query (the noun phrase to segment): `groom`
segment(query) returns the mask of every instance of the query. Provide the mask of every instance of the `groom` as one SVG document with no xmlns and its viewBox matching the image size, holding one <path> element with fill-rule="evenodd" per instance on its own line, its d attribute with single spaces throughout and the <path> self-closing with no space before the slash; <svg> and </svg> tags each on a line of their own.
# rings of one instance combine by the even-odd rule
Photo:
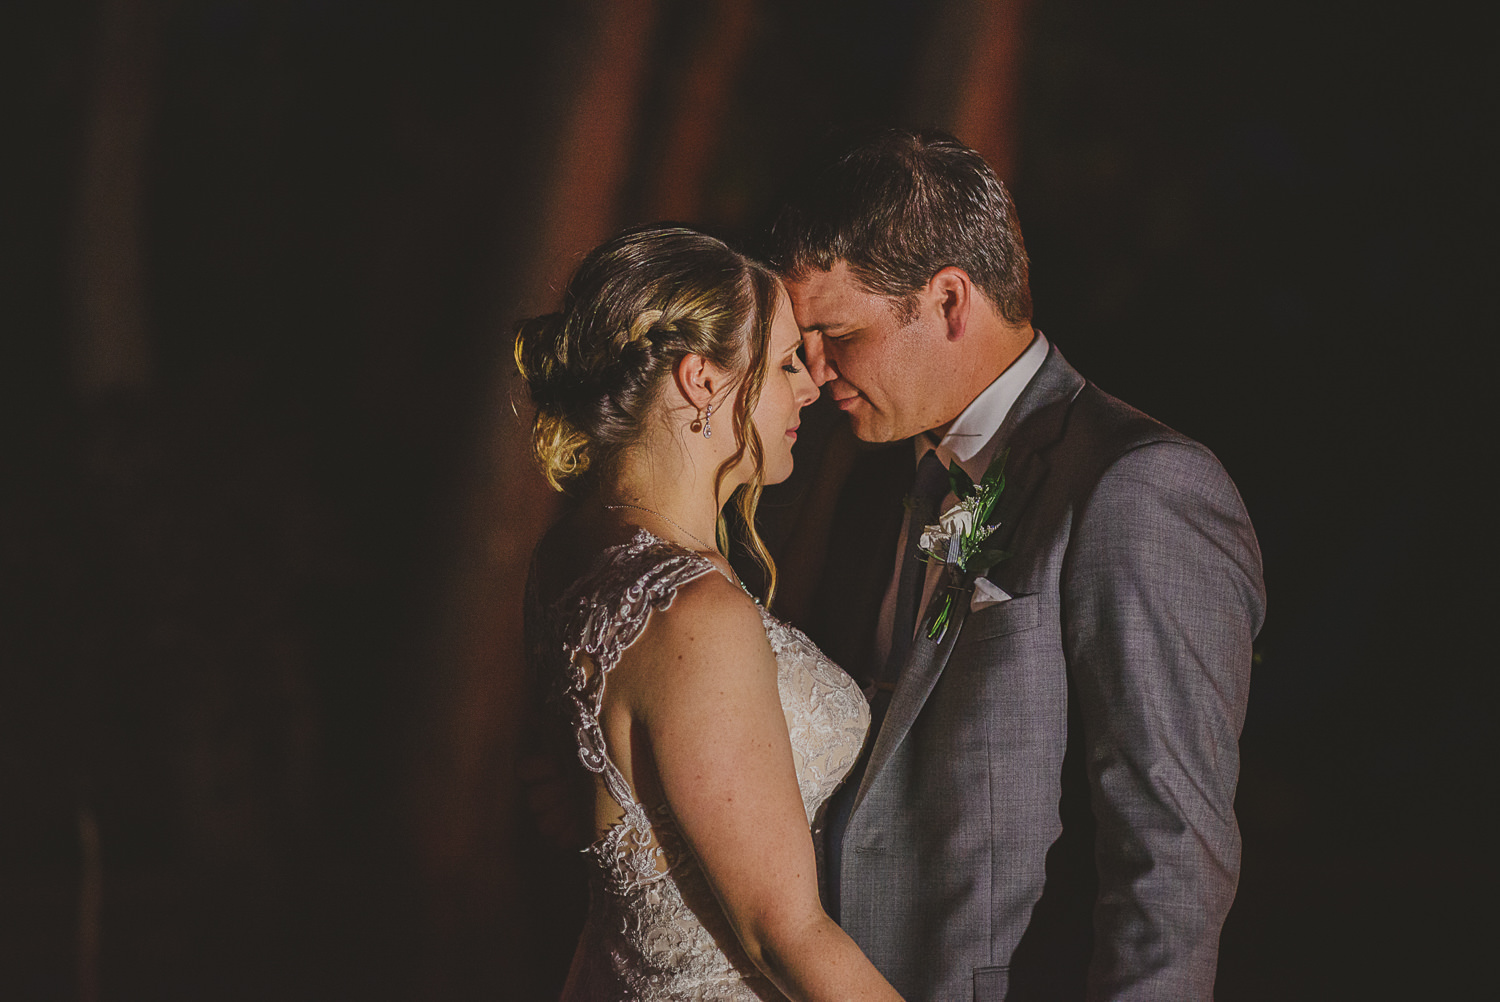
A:
<svg viewBox="0 0 1500 1002">
<path fill-rule="evenodd" d="M 1109 396 L 1082 377 L 1032 325 L 1027 260 L 1012 202 L 992 170 L 976 153 L 945 134 L 885 131 L 811 174 L 773 228 L 773 258 L 787 280 L 811 371 L 869 449 L 860 454 L 837 496 L 826 538 L 806 550 L 825 555 L 801 626 L 871 692 L 875 721 L 868 754 L 831 806 L 824 837 L 830 910 L 907 1000 L 1211 999 L 1221 927 L 1236 890 L 1241 850 L 1233 803 L 1253 641 L 1263 619 L 1264 595 L 1257 541 L 1234 485 L 1209 450 Z M 945 468 L 956 463 L 976 482 L 1002 453 L 1006 480 L 991 541 L 1009 554 L 988 568 L 954 569 L 920 559 L 916 540 L 955 499 Z M 947 629 L 932 628 L 944 595 L 958 587 Z"/>
</svg>

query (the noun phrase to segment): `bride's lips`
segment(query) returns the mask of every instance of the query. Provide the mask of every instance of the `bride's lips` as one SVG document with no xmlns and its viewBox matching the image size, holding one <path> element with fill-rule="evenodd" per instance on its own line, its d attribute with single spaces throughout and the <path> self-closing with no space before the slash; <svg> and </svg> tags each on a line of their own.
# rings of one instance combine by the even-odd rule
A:
<svg viewBox="0 0 1500 1002">
<path fill-rule="evenodd" d="M 797 438 L 797 433 L 800 426 L 801 425 L 790 428 L 785 434 L 790 438 L 794 440 Z"/>
</svg>

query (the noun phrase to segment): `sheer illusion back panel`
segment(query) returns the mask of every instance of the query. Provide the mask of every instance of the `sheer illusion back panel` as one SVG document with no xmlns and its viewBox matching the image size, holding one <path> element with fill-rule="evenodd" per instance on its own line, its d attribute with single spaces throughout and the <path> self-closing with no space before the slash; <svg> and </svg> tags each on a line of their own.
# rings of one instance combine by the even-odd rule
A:
<svg viewBox="0 0 1500 1002">
<path fill-rule="evenodd" d="M 662 540 L 642 528 L 627 544 L 608 549 L 556 601 L 543 606 L 534 587 L 527 588 L 527 633 L 532 664 L 565 707 L 583 766 L 594 773 L 620 811 L 620 818 L 584 850 L 589 867 L 590 911 L 563 999 L 720 1000 L 763 1000 L 781 997 L 746 958 L 703 873 L 684 844 L 667 804 L 642 804 L 611 757 L 598 719 L 608 678 L 623 653 L 646 629 L 653 611 L 669 610 L 679 588 L 719 568 L 704 557 Z M 863 696 L 848 676 L 826 659 L 804 635 L 760 610 L 767 637 L 777 664 L 777 686 L 790 737 L 799 788 L 810 826 L 819 824 L 822 805 L 852 767 L 866 735 L 870 715 Z"/>
</svg>

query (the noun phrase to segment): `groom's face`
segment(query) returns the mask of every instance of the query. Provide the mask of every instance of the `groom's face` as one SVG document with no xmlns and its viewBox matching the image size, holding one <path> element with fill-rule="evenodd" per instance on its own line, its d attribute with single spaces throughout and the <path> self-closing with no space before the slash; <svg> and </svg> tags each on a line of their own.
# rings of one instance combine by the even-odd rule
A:
<svg viewBox="0 0 1500 1002">
<path fill-rule="evenodd" d="M 849 417 L 855 436 L 867 442 L 898 441 L 952 420 L 942 390 L 952 379 L 953 356 L 945 342 L 941 318 L 932 311 L 919 291 L 917 315 L 908 321 L 890 298 L 864 289 L 840 259 L 829 272 L 811 271 L 800 280 L 787 282 L 795 316 L 802 333 L 809 372 Z"/>
</svg>

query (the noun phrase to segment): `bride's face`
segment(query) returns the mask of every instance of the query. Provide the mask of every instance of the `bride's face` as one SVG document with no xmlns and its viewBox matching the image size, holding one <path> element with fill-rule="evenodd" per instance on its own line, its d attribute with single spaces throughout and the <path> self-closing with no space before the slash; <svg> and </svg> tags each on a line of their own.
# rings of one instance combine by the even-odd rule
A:
<svg viewBox="0 0 1500 1002">
<path fill-rule="evenodd" d="M 818 390 L 800 356 L 802 341 L 786 291 L 781 291 L 771 330 L 767 354 L 768 366 L 760 396 L 751 418 L 762 442 L 764 451 L 763 476 L 766 483 L 778 483 L 789 477 L 793 467 L 792 448 L 796 440 L 801 408 L 817 399 Z"/>
</svg>

